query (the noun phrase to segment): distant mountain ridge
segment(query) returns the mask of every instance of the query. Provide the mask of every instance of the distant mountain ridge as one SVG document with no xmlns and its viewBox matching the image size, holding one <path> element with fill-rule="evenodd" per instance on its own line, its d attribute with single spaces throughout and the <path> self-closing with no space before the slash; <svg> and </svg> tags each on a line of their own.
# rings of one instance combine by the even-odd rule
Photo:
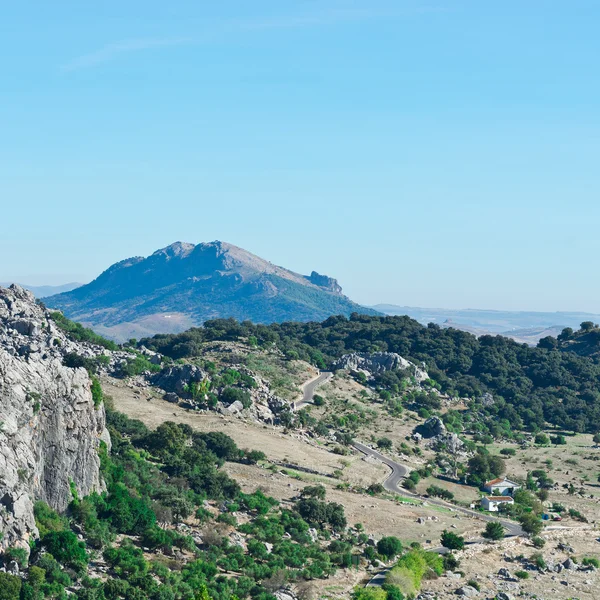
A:
<svg viewBox="0 0 600 600">
<path fill-rule="evenodd" d="M 98 332 L 119 340 L 158 333 L 179 332 L 210 319 L 231 317 L 261 323 L 321 320 L 336 314 L 349 315 L 353 312 L 374 315 L 381 314 L 374 310 L 357 305 L 345 296 L 336 280 L 313 271 L 308 277 L 275 265 L 232 244 L 216 241 L 208 243 L 194 244 L 178 242 L 156 251 L 150 257 L 133 257 L 114 264 L 93 281 L 72 291 L 46 298 L 45 302 L 49 307 L 61 309 L 68 317 L 92 327 Z"/>
<path fill-rule="evenodd" d="M 32 292 L 36 298 L 42 298 L 71 291 L 84 284 L 74 282 L 56 286 L 48 285 L 35 286 L 24 284 L 17 282 L 0 282 L 0 287 L 9 288 L 12 283 L 16 283 L 22 287 Z"/>
<path fill-rule="evenodd" d="M 372 307 L 380 312 L 390 315 L 406 315 L 424 324 L 435 323 L 443 327 L 451 327 L 465 331 L 478 336 L 487 334 L 500 335 L 511 338 L 518 342 L 534 345 L 541 339 L 547 336 L 556 336 L 566 327 L 578 329 L 581 323 L 587 321 L 600 322 L 600 315 L 582 312 L 548 312 L 526 311 L 511 311 L 476 309 L 461 309 L 425 308 L 392 305 L 388 304 L 379 304 Z"/>
</svg>

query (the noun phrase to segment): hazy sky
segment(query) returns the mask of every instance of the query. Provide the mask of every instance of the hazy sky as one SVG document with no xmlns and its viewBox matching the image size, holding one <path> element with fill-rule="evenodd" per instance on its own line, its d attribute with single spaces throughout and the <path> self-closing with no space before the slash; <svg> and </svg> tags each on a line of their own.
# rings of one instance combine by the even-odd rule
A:
<svg viewBox="0 0 600 600">
<path fill-rule="evenodd" d="M 118 259 L 147 254 L 174 241 L 226 240 L 300 273 L 315 270 L 337 277 L 347 293 L 358 302 L 449 307 L 600 311 L 600 280 L 598 276 L 600 203 L 600 4 L 596 1 L 508 0 L 501 2 L 474 0 L 241 0 L 197 1 L 108 0 L 3 3 L 0 31 L 0 281 L 16 278 L 31 284 L 90 280 Z"/>
</svg>

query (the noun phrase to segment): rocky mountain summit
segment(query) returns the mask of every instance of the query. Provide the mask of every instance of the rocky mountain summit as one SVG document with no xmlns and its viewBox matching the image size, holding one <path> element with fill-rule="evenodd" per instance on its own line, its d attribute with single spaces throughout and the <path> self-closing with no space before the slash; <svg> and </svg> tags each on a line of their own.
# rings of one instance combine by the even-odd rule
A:
<svg viewBox="0 0 600 600">
<path fill-rule="evenodd" d="M 65 354 L 81 351 L 55 323 L 46 309 L 36 303 L 32 293 L 14 284 L 8 289 L 0 287 L 0 533 L 0 549 L 15 546 L 27 548 L 29 539 L 37 534 L 33 510 L 35 500 L 42 500 L 59 512 L 67 508 L 74 491 L 83 496 L 101 488 L 99 449 L 101 440 L 111 442 L 105 427 L 104 406 L 94 404 L 89 376 L 85 368 L 70 368 L 63 365 Z"/>
<path fill-rule="evenodd" d="M 354 312 L 376 315 L 377 311 L 359 306 L 342 294 L 342 289 L 336 280 L 313 271 L 310 276 L 304 276 L 273 264 L 231 244 L 217 241 L 209 243 L 193 244 L 177 242 L 146 257 L 134 257 L 115 264 L 90 283 L 69 292 L 49 297 L 45 301 L 49 306 L 61 309 L 66 316 L 93 328 L 97 332 L 120 341 L 161 333 L 180 332 L 210 319 L 231 317 L 261 323 L 323 320 L 332 315 L 349 315 Z"/>
</svg>

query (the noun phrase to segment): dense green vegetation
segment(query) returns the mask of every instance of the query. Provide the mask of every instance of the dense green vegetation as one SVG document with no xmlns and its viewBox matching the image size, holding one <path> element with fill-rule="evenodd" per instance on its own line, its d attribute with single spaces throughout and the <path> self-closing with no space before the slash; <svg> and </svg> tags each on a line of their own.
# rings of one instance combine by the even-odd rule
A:
<svg viewBox="0 0 600 600">
<path fill-rule="evenodd" d="M 526 428 L 535 432 L 549 424 L 579 432 L 596 432 L 600 427 L 600 358 L 580 356 L 562 343 L 552 347 L 546 342 L 535 348 L 498 336 L 483 336 L 479 339 L 468 333 L 431 324 L 426 327 L 407 317 L 377 317 L 354 314 L 349 319 L 342 316 L 331 317 L 321 323 L 285 323 L 266 326 L 226 319 L 208 321 L 203 328 L 196 328 L 179 335 L 159 335 L 142 341 L 145 345 L 175 359 L 201 355 L 203 342 L 215 340 L 250 340 L 262 347 L 278 346 L 289 359 L 298 358 L 307 360 L 322 368 L 330 366 L 335 359 L 348 352 L 393 351 L 417 363 L 425 363 L 432 380 L 440 390 L 449 394 L 475 399 L 472 407 L 495 435 Z M 408 374 L 390 372 L 376 382 L 380 387 L 394 395 L 402 394 L 402 382 Z M 414 406 L 428 410 L 428 397 L 413 399 Z M 494 402 L 483 402 L 484 394 L 493 393 Z M 585 335 L 596 335 L 594 328 Z"/>
<path fill-rule="evenodd" d="M 340 568 L 349 568 L 361 562 L 392 558 L 402 552 L 402 543 L 395 538 L 383 538 L 375 549 L 359 524 L 349 529 L 342 505 L 327 501 L 323 486 L 306 486 L 293 504 L 285 508 L 262 492 L 246 493 L 221 468 L 225 461 L 255 462 L 265 458 L 263 453 L 239 449 L 231 438 L 220 432 L 200 433 L 183 424 L 165 422 L 152 432 L 141 423 L 111 410 L 110 399 L 104 398 L 113 451 L 102 445 L 100 455 L 106 491 L 79 498 L 75 489 L 67 515 L 59 515 L 42 502 L 35 504 L 35 515 L 41 538 L 33 544 L 30 558 L 22 549 L 10 548 L 1 559 L 18 561 L 27 577 L 23 578 L 0 573 L 0 599 L 13 600 L 65 599 L 67 587 L 81 600 L 228 600 L 236 598 L 273 599 L 272 593 L 287 582 L 326 578 Z M 90 577 L 99 558 L 108 566 L 107 579 Z M 384 596 L 392 600 L 402 597 L 393 586 Z M 196 538 L 187 523 L 195 523 Z"/>
<path fill-rule="evenodd" d="M 66 332 L 71 339 L 78 341 L 87 342 L 104 347 L 110 350 L 117 350 L 118 348 L 117 344 L 97 334 L 90 329 L 84 327 L 79 323 L 72 321 L 66 317 L 59 311 L 55 311 L 50 314 L 52 319 L 62 330 Z"/>
</svg>

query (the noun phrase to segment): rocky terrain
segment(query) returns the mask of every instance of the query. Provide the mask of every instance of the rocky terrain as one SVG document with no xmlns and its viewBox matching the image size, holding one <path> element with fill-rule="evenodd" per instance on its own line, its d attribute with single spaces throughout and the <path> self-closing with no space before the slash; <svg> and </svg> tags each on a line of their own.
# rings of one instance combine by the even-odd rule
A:
<svg viewBox="0 0 600 600">
<path fill-rule="evenodd" d="M 18 545 L 27 546 L 30 537 L 37 534 L 33 511 L 34 502 L 39 499 L 60 512 L 65 509 L 75 493 L 83 496 L 101 488 L 98 452 L 101 440 L 110 443 L 105 427 L 104 407 L 95 404 L 87 371 L 82 368 L 70 368 L 63 365 L 64 355 L 79 349 L 54 323 L 47 310 L 37 305 L 32 293 L 13 285 L 10 289 L 0 288 L 0 531 L 4 534 L 0 539 L 0 548 Z"/>
<path fill-rule="evenodd" d="M 72 291 L 46 298 L 48 306 L 61 309 L 68 317 L 93 327 L 97 332 L 120 341 L 158 333 L 178 332 L 211 319 L 233 317 L 241 321 L 249 319 L 257 323 L 322 320 L 332 315 L 353 313 L 379 314 L 373 310 L 359 306 L 345 296 L 336 280 L 313 271 L 310 276 L 304 276 L 277 266 L 233 245 L 218 241 L 196 245 L 178 242 L 160 250 L 148 257 L 134 257 L 113 265 L 93 281 Z"/>
</svg>

